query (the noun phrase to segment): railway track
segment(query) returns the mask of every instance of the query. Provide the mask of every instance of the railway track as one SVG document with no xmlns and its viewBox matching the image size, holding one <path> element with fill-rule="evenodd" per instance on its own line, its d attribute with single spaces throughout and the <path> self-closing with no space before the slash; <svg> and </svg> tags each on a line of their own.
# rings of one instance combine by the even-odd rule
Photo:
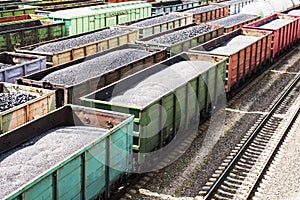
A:
<svg viewBox="0 0 300 200">
<path fill-rule="evenodd" d="M 274 156 L 280 147 L 282 142 L 300 113 L 300 108 L 299 94 L 300 86 L 299 82 L 300 78 L 300 75 L 296 75 L 294 80 L 286 90 L 276 102 L 269 112 L 262 120 L 253 131 L 251 130 L 235 148 L 216 171 L 205 185 L 199 195 L 204 196 L 204 199 L 248 199 L 252 197 L 265 173 Z"/>
</svg>

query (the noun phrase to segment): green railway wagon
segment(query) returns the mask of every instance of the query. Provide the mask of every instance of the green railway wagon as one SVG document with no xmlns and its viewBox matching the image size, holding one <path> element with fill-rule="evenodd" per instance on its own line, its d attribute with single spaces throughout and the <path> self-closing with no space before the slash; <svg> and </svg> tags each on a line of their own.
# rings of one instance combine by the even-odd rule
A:
<svg viewBox="0 0 300 200">
<path fill-rule="evenodd" d="M 0 17 L 13 16 L 21 15 L 26 14 L 35 14 L 35 12 L 38 8 L 37 6 L 25 5 L 18 5 L 16 6 L 11 6 L 3 8 L 0 7 Z"/>
<path fill-rule="evenodd" d="M 194 126 L 193 120 L 199 120 L 199 113 L 201 118 L 209 113 L 209 109 L 223 97 L 225 98 L 224 91 L 224 84 L 226 76 L 226 66 L 227 58 L 220 56 L 210 56 L 201 54 L 189 53 L 182 53 L 178 55 L 135 74 L 103 88 L 95 92 L 80 98 L 82 105 L 95 108 L 115 111 L 133 114 L 135 118 L 134 120 L 133 149 L 137 154 L 140 164 L 144 161 L 140 153 L 147 153 L 162 147 L 168 141 L 175 137 L 179 129 L 183 126 L 187 131 L 190 126 Z M 208 62 L 212 65 L 209 67 L 200 65 L 187 66 L 190 67 L 195 67 L 196 71 L 191 78 L 186 79 L 183 83 L 177 85 L 165 92 L 159 92 L 151 91 L 159 94 L 141 106 L 137 106 L 130 103 L 113 102 L 112 98 L 126 93 L 130 91 L 137 91 L 133 88 L 147 78 L 168 68 L 175 63 L 179 63 L 182 61 L 201 61 Z M 159 87 L 152 81 L 148 88 L 142 84 L 141 88 L 146 90 Z M 165 87 L 161 77 L 158 84 L 161 88 Z M 140 97 L 141 99 L 144 95 L 141 89 L 136 92 L 142 94 Z M 169 74 L 168 80 L 173 76 L 178 76 L 176 74 Z M 137 97 L 131 102 L 139 102 L 139 98 Z"/>
<path fill-rule="evenodd" d="M 0 26 L 6 25 L 9 24 L 13 24 L 23 22 L 38 20 L 47 20 L 47 17 L 33 14 L 28 14 L 24 15 L 13 16 L 5 17 L 1 17 L 0 20 Z"/>
<path fill-rule="evenodd" d="M 174 56 L 182 52 L 187 51 L 191 48 L 208 41 L 219 36 L 223 35 L 224 31 L 224 27 L 216 25 L 200 24 L 193 23 L 193 24 L 188 25 L 180 27 L 167 31 L 160 33 L 147 37 L 141 39 L 136 41 L 135 43 L 142 45 L 149 46 L 165 48 L 167 49 L 168 55 L 170 57 Z M 173 34 L 173 38 L 178 36 L 174 36 L 173 32 L 180 31 L 184 31 L 184 29 L 187 29 L 198 25 L 209 26 L 213 29 L 209 30 L 211 31 L 203 32 L 192 37 L 190 37 L 184 40 L 181 40 L 175 43 L 164 43 L 160 41 L 153 42 L 152 39 L 158 38 L 159 37 L 163 37 L 168 38 L 164 35 Z M 186 33 L 180 33 L 183 34 L 188 34 Z"/>
<path fill-rule="evenodd" d="M 132 2 L 127 2 L 96 6 L 94 6 L 57 11 L 49 14 L 48 18 L 55 21 L 64 21 L 66 34 L 69 36 L 85 32 L 118 24 L 147 17 L 151 16 L 151 4 L 149 3 L 138 1 Z"/>
<path fill-rule="evenodd" d="M 16 157 L 24 150 L 28 153 L 21 159 L 14 159 L 17 165 L 21 162 L 31 163 L 31 169 L 35 167 L 35 172 L 33 173 L 19 169 L 21 176 L 25 173 L 28 181 L 24 178 L 17 179 L 23 184 L 18 184 L 17 187 L 12 188 L 12 182 L 16 180 L 12 170 L 4 175 L 0 174 L 8 187 L 0 193 L 0 197 L 8 200 L 17 199 L 29 200 L 36 199 L 95 199 L 103 194 L 109 199 L 109 191 L 112 186 L 117 186 L 120 181 L 127 177 L 132 168 L 132 139 L 133 117 L 126 114 L 104 111 L 72 105 L 68 105 L 49 113 L 18 128 L 8 132 L 0 137 L 0 151 L 1 155 L 15 156 L 8 153 L 13 151 Z M 50 131 L 60 129 L 65 130 L 60 137 L 56 136 L 57 140 L 62 140 L 67 143 L 72 139 L 72 133 L 79 135 L 83 144 L 76 148 L 69 150 L 72 145 L 68 145 L 61 143 L 64 147 L 59 147 L 52 151 L 39 151 L 32 157 L 25 156 L 31 154 L 37 144 L 47 140 L 48 135 L 55 137 Z M 52 163 L 48 164 L 42 159 L 37 161 L 39 154 L 48 154 L 47 160 L 56 156 L 61 155 L 61 159 L 52 159 Z M 91 140 L 83 141 L 89 135 L 94 135 Z M 0 166 L 1 171 L 3 164 L 1 159 Z M 59 145 L 59 143 L 51 144 L 51 146 L 55 145 Z M 40 168 L 46 169 L 41 172 Z M 16 147 L 25 143 L 26 145 Z M 11 173 L 13 178 L 9 179 Z M 69 129 L 62 129 L 65 127 Z"/>
<path fill-rule="evenodd" d="M 3 26 L 0 26 L 0 51 L 14 51 L 15 48 L 21 47 L 37 43 L 54 39 L 59 38 L 65 36 L 64 22 L 57 22 L 45 20 L 35 20 L 33 21 L 29 21 L 15 24 L 11 24 Z"/>
</svg>

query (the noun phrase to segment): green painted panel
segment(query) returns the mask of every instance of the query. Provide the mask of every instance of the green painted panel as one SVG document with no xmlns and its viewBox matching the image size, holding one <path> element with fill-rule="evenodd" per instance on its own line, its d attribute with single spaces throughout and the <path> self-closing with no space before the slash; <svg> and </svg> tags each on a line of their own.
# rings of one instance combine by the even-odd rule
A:
<svg viewBox="0 0 300 200">
<path fill-rule="evenodd" d="M 35 184 L 35 185 L 31 187 L 25 192 L 24 193 L 24 199 L 36 199 L 34 200 L 43 199 L 52 199 L 53 197 L 53 186 L 52 181 L 53 179 L 51 175 L 47 177 L 46 177 L 39 182 Z"/>
</svg>

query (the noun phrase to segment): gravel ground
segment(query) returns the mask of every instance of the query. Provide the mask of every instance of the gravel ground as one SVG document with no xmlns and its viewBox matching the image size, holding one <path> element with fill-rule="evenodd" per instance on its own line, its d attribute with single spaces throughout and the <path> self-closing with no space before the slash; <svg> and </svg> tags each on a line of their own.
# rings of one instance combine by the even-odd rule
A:
<svg viewBox="0 0 300 200">
<path fill-rule="evenodd" d="M 233 26 L 237 24 L 239 24 L 245 21 L 255 18 L 257 16 L 253 15 L 245 14 L 240 13 L 238 14 L 230 15 L 226 17 L 219 19 L 207 22 L 207 24 L 217 25 L 227 27 Z"/>
<path fill-rule="evenodd" d="M 176 88 L 189 80 L 197 74 L 205 71 L 214 65 L 214 63 L 205 61 L 183 61 L 172 65 L 167 68 L 156 73 L 151 75 L 145 79 L 132 86 L 120 94 L 117 94 L 112 98 L 109 101 L 114 103 L 135 106 L 143 107 L 147 105 L 151 102 L 167 92 Z"/>
<path fill-rule="evenodd" d="M 36 48 L 32 51 L 47 52 L 51 53 L 58 52 L 75 47 L 94 42 L 108 38 L 118 35 L 124 34 L 129 31 L 128 30 L 114 29 L 107 29 L 105 30 L 99 31 L 89 34 L 81 36 L 59 41 L 45 44 L 39 46 Z"/>
<path fill-rule="evenodd" d="M 219 129 L 220 133 L 218 138 L 214 138 L 214 140 L 211 144 L 210 148 L 205 150 L 203 155 L 203 143 L 210 137 L 209 132 L 201 132 L 199 129 L 199 137 L 196 138 L 190 148 L 186 151 L 182 157 L 156 174 L 154 179 L 148 183 L 142 188 L 161 194 L 168 194 L 173 196 L 188 197 L 195 197 L 210 177 L 218 167 L 229 154 L 232 148 L 239 142 L 243 135 L 259 118 L 264 116 L 261 114 L 247 114 L 243 113 L 226 111 L 226 118 L 224 124 Z M 264 112 L 268 110 L 272 102 L 278 95 L 288 84 L 291 79 L 295 75 L 289 74 L 283 74 L 275 72 L 268 72 L 256 82 L 254 86 L 243 91 L 233 104 L 228 105 L 228 108 L 235 109 L 242 111 L 253 111 Z M 299 51 L 297 51 L 290 56 L 289 59 L 284 60 L 274 68 L 274 70 L 283 71 L 287 71 L 293 63 L 297 64 L 293 70 L 300 70 Z M 155 197 L 138 194 L 132 199 L 161 199 Z M 280 76 L 282 80 L 277 80 Z M 214 120 L 209 123 L 213 124 Z M 215 119 L 219 119 L 217 115 Z"/>
<path fill-rule="evenodd" d="M 149 42 L 157 44 L 165 44 L 169 45 L 177 43 L 188 39 L 209 31 L 213 30 L 214 29 L 210 26 L 204 25 L 196 25 L 198 26 L 194 26 L 180 30 L 170 33 L 162 35 L 158 37 L 152 39 L 146 42 Z"/>
<path fill-rule="evenodd" d="M 177 19 L 182 17 L 182 15 L 176 14 L 171 14 L 173 13 L 169 14 L 153 18 L 145 20 L 131 24 L 129 27 L 138 27 L 143 28 L 141 27 L 146 27 L 158 24 L 172 20 Z"/>
<path fill-rule="evenodd" d="M 111 52 L 99 57 L 89 60 L 83 62 L 63 69 L 54 72 L 49 74 L 42 79 L 42 81 L 48 81 L 54 84 L 74 85 L 91 78 L 126 64 L 141 58 L 150 54 L 150 52 L 144 50 L 127 48 L 120 50 Z"/>
<path fill-rule="evenodd" d="M 300 164 L 299 166 L 300 160 L 300 134 L 299 136 L 300 128 L 300 118 L 297 119 L 297 125 L 292 133 L 291 131 L 285 140 L 283 147 L 280 150 L 277 156 L 275 157 L 276 163 L 271 165 L 273 170 L 267 173 L 269 179 L 264 181 L 264 187 L 260 193 L 260 199 L 271 200 L 296 199 L 300 199 Z"/>
<path fill-rule="evenodd" d="M 68 156 L 91 142 L 106 132 L 106 130 L 94 127 L 78 126 L 72 126 L 68 127 L 61 127 L 50 130 L 43 134 L 32 139 L 23 145 L 0 156 L 0 198 L 2 198 L 20 187 L 26 183 L 60 162 Z"/>
<path fill-rule="evenodd" d="M 0 93 L 0 112 L 2 112 L 9 109 L 24 103 L 33 99 L 37 97 L 35 95 L 20 93 L 22 92 L 12 92 L 10 93 Z"/>
</svg>

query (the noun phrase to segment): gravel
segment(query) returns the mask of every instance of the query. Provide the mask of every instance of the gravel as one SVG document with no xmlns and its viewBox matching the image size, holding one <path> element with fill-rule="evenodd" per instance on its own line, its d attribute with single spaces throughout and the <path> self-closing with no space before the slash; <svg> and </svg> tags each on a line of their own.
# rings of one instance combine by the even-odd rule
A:
<svg viewBox="0 0 300 200">
<path fill-rule="evenodd" d="M 54 84 L 73 85 L 77 84 L 81 82 L 116 68 L 141 58 L 150 54 L 150 52 L 144 50 L 138 49 L 128 48 L 120 50 L 111 52 L 99 57 L 65 68 L 54 72 L 49 74 L 42 79 L 42 81 L 48 81 Z"/>
<path fill-rule="evenodd" d="M 210 26 L 204 25 L 197 25 L 199 26 L 194 26 L 180 30 L 167 34 L 162 35 L 158 37 L 152 39 L 147 42 L 149 42 L 157 44 L 165 44 L 169 45 L 177 43 L 188 39 L 212 30 L 214 29 Z"/>
<path fill-rule="evenodd" d="M 99 31 L 89 34 L 64 40 L 59 41 L 45 44 L 37 47 L 38 48 L 33 49 L 33 51 L 46 52 L 52 53 L 61 51 L 86 44 L 94 42 L 108 38 L 118 35 L 124 34 L 129 31 L 128 30 L 114 29 L 108 29 L 100 31 Z"/>
<path fill-rule="evenodd" d="M 197 8 L 195 8 L 185 11 L 187 13 L 193 13 L 193 14 L 205 12 L 215 10 L 221 7 L 217 6 L 218 5 L 206 5 L 208 6 L 204 6 Z"/>
<path fill-rule="evenodd" d="M 180 85 L 186 82 L 192 78 L 192 77 L 213 66 L 215 63 L 204 61 L 182 61 L 166 68 L 157 73 L 150 75 L 149 77 L 130 87 L 122 93 L 117 94 L 108 100 L 111 102 L 121 104 L 126 104 L 126 105 L 143 107 L 162 95 L 176 88 Z"/>
<path fill-rule="evenodd" d="M 254 18 L 256 17 L 255 15 L 243 14 L 235 14 L 233 15 L 232 15 L 219 19 L 207 22 L 207 24 L 219 25 L 220 26 L 229 27 L 243 22 Z"/>
<path fill-rule="evenodd" d="M 295 15 L 299 16 L 300 14 L 300 9 L 296 9 L 298 10 L 293 10 L 287 13 L 290 15 Z"/>
<path fill-rule="evenodd" d="M 62 161 L 73 153 L 91 142 L 105 133 L 107 130 L 93 127 L 79 126 L 67 126 L 65 127 L 60 127 L 52 129 L 39 136 L 32 139 L 23 145 L 0 156 L 0 197 L 1 199 L 47 170 Z"/>
<path fill-rule="evenodd" d="M 277 29 L 281 27 L 290 23 L 292 21 L 288 19 L 276 19 L 268 23 L 264 24 L 261 26 L 260 27 L 260 28 L 273 29 Z"/>
<path fill-rule="evenodd" d="M 261 37 L 249 36 L 239 35 L 226 42 L 226 43 L 221 46 L 214 49 L 210 50 L 210 52 L 220 54 L 225 54 L 223 53 L 230 54 L 234 53 L 244 48 L 254 42 L 258 40 Z"/>
<path fill-rule="evenodd" d="M 19 92 L 13 92 L 9 93 L 0 93 L 0 112 L 2 112 L 9 109 L 24 103 L 33 99 L 37 97 L 37 96 L 30 94 L 26 94 Z"/>
<path fill-rule="evenodd" d="M 0 63 L 0 69 L 5 69 L 9 67 L 14 66 L 12 64 Z"/>
<path fill-rule="evenodd" d="M 177 19 L 182 17 L 182 15 L 176 14 L 171 14 L 173 13 L 170 14 L 161 16 L 145 20 L 131 24 L 130 27 L 146 27 L 158 24 L 172 20 Z"/>
</svg>

